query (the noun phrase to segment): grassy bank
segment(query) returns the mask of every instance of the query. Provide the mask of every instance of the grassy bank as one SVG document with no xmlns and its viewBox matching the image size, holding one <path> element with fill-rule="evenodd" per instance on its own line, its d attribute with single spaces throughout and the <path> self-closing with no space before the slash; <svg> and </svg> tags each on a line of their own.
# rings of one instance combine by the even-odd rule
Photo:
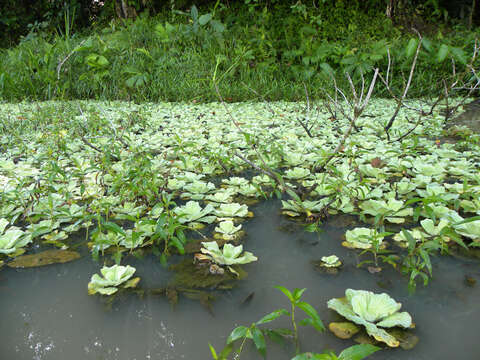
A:
<svg viewBox="0 0 480 360">
<path fill-rule="evenodd" d="M 331 86 L 331 74 L 335 75 L 340 85 L 348 85 L 344 72 L 351 74 L 355 82 L 360 82 L 362 73 L 370 77 L 375 66 L 385 73 L 391 60 L 392 88 L 400 90 L 404 85 L 416 52 L 418 37 L 402 28 L 396 27 L 381 13 L 367 13 L 339 7 L 328 12 L 312 9 L 279 8 L 275 10 L 249 12 L 248 7 L 199 10 L 195 8 L 188 12 L 171 12 L 151 17 L 145 15 L 129 22 L 112 22 L 107 26 L 98 26 L 83 34 L 66 31 L 54 35 L 33 31 L 21 41 L 18 46 L 0 51 L 0 98 L 7 101 L 65 99 L 88 99 L 150 101 L 211 101 L 217 99 L 215 83 L 228 101 L 260 100 L 263 96 L 270 100 L 305 100 L 305 85 L 311 97 L 321 97 L 325 88 Z M 443 89 L 442 80 L 451 74 L 453 61 L 457 72 L 465 70 L 472 54 L 477 32 L 460 27 L 454 28 L 439 27 L 424 31 L 413 82 L 408 96 L 435 96 Z M 386 89 L 379 86 L 375 90 L 377 95 L 387 95 Z"/>
</svg>

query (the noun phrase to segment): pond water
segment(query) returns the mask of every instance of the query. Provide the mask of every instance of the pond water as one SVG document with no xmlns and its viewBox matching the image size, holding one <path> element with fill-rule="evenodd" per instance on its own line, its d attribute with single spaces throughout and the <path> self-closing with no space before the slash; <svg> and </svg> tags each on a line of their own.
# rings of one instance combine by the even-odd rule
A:
<svg viewBox="0 0 480 360">
<path fill-rule="evenodd" d="M 99 271 L 100 264 L 94 262 L 88 254 L 71 263 L 28 269 L 16 269 L 4 268 L 0 273 L 0 359 L 23 360 L 106 359 L 110 360 L 171 359 L 209 359 L 208 342 L 218 350 L 222 348 L 228 335 L 235 326 L 248 325 L 270 312 L 281 307 L 288 307 L 287 300 L 274 286 L 307 288 L 303 298 L 316 308 L 325 324 L 337 319 L 336 313 L 326 308 L 329 298 L 342 297 L 346 288 L 370 290 L 376 292 L 386 291 L 412 315 L 417 327 L 414 332 L 421 340 L 413 350 L 406 351 L 399 349 L 379 351 L 368 359 L 451 359 L 464 360 L 478 358 L 480 349 L 478 334 L 480 315 L 480 286 L 468 287 L 463 280 L 466 274 L 478 280 L 480 276 L 479 262 L 475 260 L 438 257 L 434 259 L 434 278 L 426 288 L 420 285 L 414 295 L 408 295 L 406 279 L 389 267 L 375 276 L 355 266 L 359 260 L 355 251 L 344 249 L 340 244 L 345 228 L 336 227 L 337 220 L 332 219 L 323 226 L 321 234 L 307 233 L 280 214 L 280 202 L 271 200 L 252 207 L 255 217 L 243 225 L 248 235 L 244 238 L 244 248 L 258 256 L 259 261 L 243 266 L 249 273 L 248 279 L 240 281 L 235 289 L 221 292 L 210 312 L 197 301 L 182 297 L 174 309 L 164 297 L 147 293 L 142 299 L 132 293 L 116 299 L 110 310 L 100 296 L 87 296 L 87 284 L 92 274 Z M 151 289 L 165 286 L 172 274 L 160 265 L 155 257 L 140 260 L 129 258 L 123 263 L 135 266 L 143 289 Z M 309 328 L 300 328 L 301 350 L 320 352 L 327 348 L 338 350 L 351 346 L 354 341 L 337 339 L 328 331 L 320 334 Z M 344 261 L 344 267 L 337 276 L 317 272 L 310 262 L 334 253 Z M 294 349 L 271 343 L 267 343 L 267 359 L 290 359 Z M 242 359 L 261 358 L 248 346 L 242 354 Z M 271 326 L 288 326 L 286 319 L 278 319 Z M 251 300 L 242 304 L 243 300 L 253 293 Z"/>
</svg>

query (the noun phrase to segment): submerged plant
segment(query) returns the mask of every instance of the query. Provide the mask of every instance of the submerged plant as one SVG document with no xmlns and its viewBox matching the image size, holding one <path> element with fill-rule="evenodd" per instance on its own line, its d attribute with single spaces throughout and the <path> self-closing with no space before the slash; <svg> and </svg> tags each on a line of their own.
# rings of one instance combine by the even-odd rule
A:
<svg viewBox="0 0 480 360">
<path fill-rule="evenodd" d="M 129 266 L 114 265 L 110 267 L 105 266 L 100 270 L 102 277 L 95 273 L 88 284 L 88 290 L 89 296 L 98 293 L 105 295 L 111 295 L 118 291 L 118 288 L 121 284 L 123 288 L 135 287 L 140 279 L 141 278 L 136 278 L 129 280 L 137 270 L 133 267 Z"/>
<path fill-rule="evenodd" d="M 385 293 L 380 294 L 376 294 L 371 291 L 347 289 L 343 298 L 335 298 L 328 301 L 328 307 L 354 323 L 364 326 L 368 334 L 377 340 L 385 343 L 391 347 L 398 347 L 400 343 L 395 337 L 382 328 L 400 327 L 409 328 L 413 326 L 412 319 L 409 313 L 405 312 L 398 312 L 402 306 Z"/>
</svg>

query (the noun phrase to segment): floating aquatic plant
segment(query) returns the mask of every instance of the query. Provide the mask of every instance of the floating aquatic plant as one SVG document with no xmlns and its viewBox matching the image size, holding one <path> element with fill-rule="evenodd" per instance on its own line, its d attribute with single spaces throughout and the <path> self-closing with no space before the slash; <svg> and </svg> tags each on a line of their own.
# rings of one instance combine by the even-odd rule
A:
<svg viewBox="0 0 480 360">
<path fill-rule="evenodd" d="M 188 201 L 184 206 L 176 207 L 173 211 L 178 215 L 178 219 L 180 223 L 191 223 L 194 225 L 200 223 L 211 223 L 216 220 L 216 216 L 211 215 L 215 210 L 212 205 L 208 204 L 202 209 L 198 202 L 194 201 Z"/>
<path fill-rule="evenodd" d="M 249 252 L 244 252 L 242 256 L 243 246 L 241 245 L 235 246 L 228 243 L 224 245 L 222 250 L 219 249 L 217 242 L 213 241 L 211 242 L 202 242 L 201 252 L 206 255 L 214 262 L 219 265 L 227 265 L 246 264 L 257 260 L 259 259 Z"/>
<path fill-rule="evenodd" d="M 231 240 L 235 239 L 241 235 L 240 229 L 242 228 L 242 225 L 235 226 L 232 220 L 226 220 L 221 222 L 217 225 L 219 226 L 215 227 L 215 231 L 220 235 L 220 237 L 226 240 Z"/>
<path fill-rule="evenodd" d="M 7 226 L 9 225 L 9 221 L 3 218 L 0 218 L 0 254 L 4 254 L 9 255 L 18 254 L 23 252 L 22 248 L 31 242 L 32 240 L 31 236 L 23 231 L 19 228 L 14 226 L 10 226 L 7 230 Z"/>
<path fill-rule="evenodd" d="M 88 290 L 89 296 L 98 293 L 105 295 L 111 295 L 118 291 L 118 287 L 129 288 L 137 285 L 140 278 L 135 278 L 128 280 L 132 277 L 136 270 L 133 266 L 128 266 L 114 265 L 110 267 L 103 266 L 100 271 L 102 275 L 94 274 L 88 284 Z"/>
<path fill-rule="evenodd" d="M 282 209 L 284 209 L 281 213 L 294 217 L 304 215 L 309 216 L 313 213 L 317 213 L 322 211 L 325 207 L 329 199 L 323 200 L 313 201 L 307 200 L 299 202 L 300 201 L 288 200 L 289 201 L 282 200 Z"/>
<path fill-rule="evenodd" d="M 466 221 L 462 223 L 453 225 L 454 230 L 459 234 L 466 237 L 471 239 L 476 242 L 480 241 L 480 220 L 475 220 L 473 221 Z"/>
<path fill-rule="evenodd" d="M 323 268 L 324 267 L 331 268 L 335 268 L 341 266 L 342 264 L 342 263 L 339 258 L 335 255 L 331 255 L 329 256 L 325 256 L 321 258 Z"/>
<path fill-rule="evenodd" d="M 383 236 L 379 236 L 376 230 L 374 229 L 358 227 L 351 230 L 347 230 L 345 235 L 346 241 L 342 243 L 345 247 L 363 249 L 371 249 L 374 245 L 375 240 L 380 246 L 383 240 Z"/>
<path fill-rule="evenodd" d="M 380 215 L 384 216 L 385 220 L 394 223 L 401 223 L 405 222 L 405 217 L 413 215 L 413 208 L 405 208 L 405 205 L 403 201 L 391 198 L 387 201 L 383 200 L 369 200 L 362 202 L 359 206 L 363 211 L 365 213 L 374 216 Z"/>
<path fill-rule="evenodd" d="M 308 169 L 300 167 L 295 167 L 291 169 L 290 169 L 285 172 L 285 176 L 286 178 L 295 180 L 302 179 L 310 175 L 310 171 Z"/>
<path fill-rule="evenodd" d="M 391 347 L 397 347 L 400 343 L 395 337 L 382 328 L 400 327 L 409 328 L 413 325 L 411 315 L 406 312 L 399 312 L 402 306 L 385 293 L 377 294 L 369 291 L 346 289 L 344 298 L 335 298 L 328 301 L 328 307 L 354 323 L 364 326 L 368 334 L 377 340 L 385 343 Z"/>
<path fill-rule="evenodd" d="M 243 205 L 236 203 L 229 203 L 227 204 L 220 204 L 218 208 L 215 210 L 215 214 L 219 217 L 225 218 L 244 217 L 248 216 L 248 209 L 247 205 Z"/>
</svg>

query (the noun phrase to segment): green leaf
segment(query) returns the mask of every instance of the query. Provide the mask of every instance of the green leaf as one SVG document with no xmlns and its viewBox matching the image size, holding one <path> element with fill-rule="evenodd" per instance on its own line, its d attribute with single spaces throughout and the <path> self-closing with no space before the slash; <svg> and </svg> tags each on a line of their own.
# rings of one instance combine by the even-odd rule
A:
<svg viewBox="0 0 480 360">
<path fill-rule="evenodd" d="M 339 360 L 359 360 L 363 359 L 372 354 L 380 350 L 380 348 L 372 345 L 370 344 L 361 344 L 359 345 L 355 345 L 348 348 L 342 351 L 339 356 Z"/>
<path fill-rule="evenodd" d="M 294 298 L 292 294 L 289 290 L 282 286 L 275 286 L 275 288 L 276 288 L 284 293 L 291 302 L 294 302 Z"/>
<path fill-rule="evenodd" d="M 226 360 L 228 356 L 231 352 L 233 350 L 233 346 L 232 344 L 228 344 L 228 345 L 224 347 L 224 348 L 221 352 L 219 356 L 219 360 Z"/>
<path fill-rule="evenodd" d="M 418 39 L 414 38 L 413 38 L 411 39 L 410 39 L 407 45 L 405 50 L 405 54 L 407 58 L 411 58 L 414 55 L 418 45 Z"/>
<path fill-rule="evenodd" d="M 176 237 L 172 237 L 171 240 L 171 241 L 173 244 L 177 249 L 181 255 L 183 255 L 185 254 L 185 250 L 183 245 L 181 241 Z"/>
<path fill-rule="evenodd" d="M 432 267 L 429 254 L 424 250 L 420 250 L 420 255 L 422 258 L 429 272 L 430 276 L 432 276 Z"/>
<path fill-rule="evenodd" d="M 193 20 L 196 21 L 198 18 L 198 10 L 196 6 L 194 5 L 193 5 L 190 10 L 190 13 Z"/>
<path fill-rule="evenodd" d="M 442 62 L 445 60 L 448 55 L 449 51 L 449 49 L 448 45 L 444 44 L 442 44 L 439 49 L 436 58 L 437 62 L 441 63 Z"/>
<path fill-rule="evenodd" d="M 125 236 L 125 231 L 120 226 L 115 223 L 111 222 L 105 222 L 103 225 L 104 228 L 117 234 L 120 234 Z"/>
<path fill-rule="evenodd" d="M 433 48 L 431 40 L 425 37 L 422 40 L 422 45 L 425 50 L 430 53 L 431 53 Z"/>
<path fill-rule="evenodd" d="M 465 53 L 463 49 L 456 47 L 450 47 L 449 50 L 455 60 L 464 65 L 467 63 L 467 59 Z"/>
<path fill-rule="evenodd" d="M 209 343 L 209 348 L 212 355 L 212 357 L 214 360 L 218 360 L 218 357 L 216 352 L 213 346 Z"/>
<path fill-rule="evenodd" d="M 265 339 L 263 334 L 261 330 L 254 326 L 251 330 L 252 335 L 254 343 L 259 353 L 265 358 L 266 356 L 266 348 Z"/>
<path fill-rule="evenodd" d="M 307 289 L 305 288 L 301 289 L 295 288 L 293 293 L 293 297 L 296 301 L 300 300 L 300 299 L 305 291 Z"/>
<path fill-rule="evenodd" d="M 199 24 L 202 26 L 206 25 L 212 18 L 212 14 L 211 13 L 207 13 L 200 16 L 198 20 Z"/>
<path fill-rule="evenodd" d="M 321 332 L 325 331 L 325 328 L 316 310 L 309 304 L 305 302 L 298 302 L 297 307 L 301 309 L 312 319 L 312 323 L 311 324 L 316 330 Z"/>
<path fill-rule="evenodd" d="M 257 325 L 268 323 L 278 318 L 283 315 L 290 316 L 290 314 L 287 310 L 283 309 L 279 309 L 279 310 L 274 311 L 269 314 L 266 315 L 256 322 L 256 326 Z"/>
<path fill-rule="evenodd" d="M 408 247 L 409 253 L 412 253 L 415 248 L 416 245 L 416 241 L 413 237 L 410 232 L 404 229 L 402 229 L 402 232 L 405 238 L 407 239 L 408 243 Z"/>
<path fill-rule="evenodd" d="M 237 340 L 246 336 L 248 328 L 244 326 L 239 326 L 232 331 L 227 340 L 227 344 L 230 344 Z"/>
</svg>

